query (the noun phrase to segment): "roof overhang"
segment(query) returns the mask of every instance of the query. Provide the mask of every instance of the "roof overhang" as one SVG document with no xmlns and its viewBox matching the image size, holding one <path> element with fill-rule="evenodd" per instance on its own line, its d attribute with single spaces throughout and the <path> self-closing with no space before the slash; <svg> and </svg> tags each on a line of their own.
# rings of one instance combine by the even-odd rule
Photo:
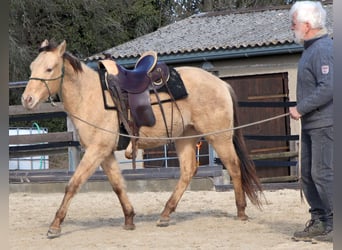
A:
<svg viewBox="0 0 342 250">
<path fill-rule="evenodd" d="M 170 64 L 176 64 L 212 61 L 217 60 L 222 60 L 253 57 L 266 56 L 277 55 L 292 54 L 301 53 L 303 50 L 303 46 L 293 43 L 289 43 L 285 44 L 281 44 L 263 46 L 247 47 L 243 48 L 223 49 L 203 51 L 196 51 L 183 53 L 171 54 L 166 54 L 158 55 L 158 60 Z M 138 57 L 131 57 L 127 58 L 118 58 L 114 60 L 121 65 L 128 68 L 133 67 L 138 59 Z M 95 68 L 97 67 L 97 61 L 89 61 L 85 63 L 89 66 Z"/>
</svg>

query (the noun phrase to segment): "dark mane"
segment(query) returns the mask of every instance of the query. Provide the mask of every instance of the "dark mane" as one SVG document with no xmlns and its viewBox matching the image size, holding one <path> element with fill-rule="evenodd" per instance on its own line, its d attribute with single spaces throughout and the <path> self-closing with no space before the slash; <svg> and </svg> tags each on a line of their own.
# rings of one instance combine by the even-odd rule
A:
<svg viewBox="0 0 342 250">
<path fill-rule="evenodd" d="M 73 68 L 75 72 L 82 72 L 83 70 L 81 62 L 79 59 L 67 52 L 65 52 L 63 56 L 64 59 L 68 60 L 71 65 Z"/>
<path fill-rule="evenodd" d="M 63 59 L 67 60 L 73 68 L 76 73 L 78 72 L 82 72 L 83 70 L 82 65 L 80 60 L 68 52 L 65 52 L 63 55 Z M 54 42 L 48 42 L 50 43 L 46 46 L 42 47 L 39 48 L 39 53 L 40 53 L 44 51 L 48 52 L 51 51 L 55 50 L 57 48 L 57 44 Z"/>
</svg>

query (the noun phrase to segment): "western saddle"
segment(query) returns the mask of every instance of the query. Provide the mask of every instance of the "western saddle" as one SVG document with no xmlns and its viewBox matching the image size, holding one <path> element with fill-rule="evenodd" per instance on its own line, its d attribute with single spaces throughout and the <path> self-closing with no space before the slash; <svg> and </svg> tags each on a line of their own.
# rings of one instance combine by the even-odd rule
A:
<svg viewBox="0 0 342 250">
<path fill-rule="evenodd" d="M 152 108 L 150 97 L 150 92 L 153 90 L 162 110 L 162 106 L 158 96 L 157 90 L 167 83 L 170 76 L 169 68 L 165 63 L 157 61 L 157 53 L 154 51 L 148 51 L 143 53 L 136 63 L 134 69 L 127 69 L 119 65 L 112 59 L 106 59 L 99 61 L 99 68 L 100 75 L 102 87 L 110 91 L 118 113 L 120 121 L 124 126 L 127 132 L 131 135 L 137 136 L 139 133 L 139 128 L 142 126 L 153 126 L 156 121 Z M 135 151 L 136 139 L 131 139 L 133 148 L 133 160 L 135 157 Z M 135 168 L 135 162 L 133 162 L 133 168 Z M 164 122 L 166 126 L 166 121 L 164 116 Z"/>
</svg>

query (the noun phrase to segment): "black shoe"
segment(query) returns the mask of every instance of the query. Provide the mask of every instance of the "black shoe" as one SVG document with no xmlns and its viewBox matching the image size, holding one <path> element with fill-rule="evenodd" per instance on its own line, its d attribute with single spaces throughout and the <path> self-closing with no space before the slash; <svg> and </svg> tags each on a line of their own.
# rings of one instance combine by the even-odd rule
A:
<svg viewBox="0 0 342 250">
<path fill-rule="evenodd" d="M 295 232 L 292 238 L 293 240 L 298 241 L 311 241 L 313 237 L 320 235 L 322 235 L 325 231 L 324 223 L 319 220 L 315 220 L 311 219 L 306 223 L 305 228 L 303 231 L 299 231 Z"/>
<path fill-rule="evenodd" d="M 312 239 L 315 241 L 328 242 L 333 242 L 333 230 L 326 230 L 323 234 L 316 236 Z"/>
</svg>

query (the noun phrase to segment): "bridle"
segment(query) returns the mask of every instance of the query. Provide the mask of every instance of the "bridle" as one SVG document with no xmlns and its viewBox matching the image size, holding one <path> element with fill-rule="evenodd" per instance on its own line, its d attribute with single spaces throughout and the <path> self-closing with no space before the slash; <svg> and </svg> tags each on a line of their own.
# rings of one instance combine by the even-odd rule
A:
<svg viewBox="0 0 342 250">
<path fill-rule="evenodd" d="M 60 79 L 60 91 L 59 95 L 61 99 L 62 97 L 61 93 L 62 91 L 62 86 L 64 78 L 64 61 L 63 64 L 61 71 L 61 75 L 55 78 L 45 79 L 47 78 L 30 77 L 29 80 L 37 80 L 43 82 L 48 91 L 49 96 L 48 99 L 52 106 L 56 106 L 56 105 L 53 101 L 53 100 L 50 89 L 48 85 L 48 82 Z"/>
</svg>

